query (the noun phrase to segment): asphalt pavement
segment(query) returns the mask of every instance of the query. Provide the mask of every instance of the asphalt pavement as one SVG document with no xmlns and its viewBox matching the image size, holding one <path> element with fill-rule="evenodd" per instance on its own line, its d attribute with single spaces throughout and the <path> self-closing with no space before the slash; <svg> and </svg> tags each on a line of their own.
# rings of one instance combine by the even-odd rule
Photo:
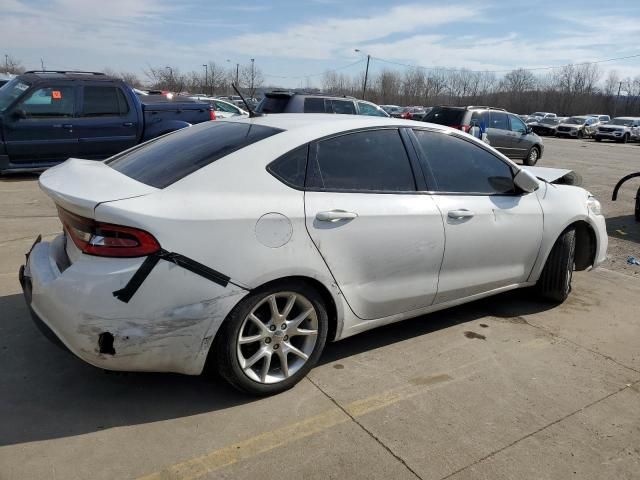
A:
<svg viewBox="0 0 640 480">
<path fill-rule="evenodd" d="M 221 379 L 164 374 L 131 374 L 100 371 L 50 344 L 32 324 L 18 284 L 17 270 L 36 235 L 52 236 L 61 229 L 52 203 L 37 188 L 37 176 L 0 177 L 0 479 L 193 479 L 200 478 L 359 479 L 636 479 L 640 477 L 640 290 L 640 268 L 625 264 L 629 254 L 640 258 L 640 227 L 633 219 L 633 198 L 639 182 L 624 187 L 619 202 L 609 201 L 614 184 L 622 176 L 640 169 L 640 144 L 597 144 L 591 141 L 545 139 L 546 151 L 539 165 L 576 169 L 583 177 L 585 186 L 602 201 L 608 220 L 611 248 L 605 267 L 575 274 L 573 294 L 557 308 L 532 300 L 528 291 L 516 291 L 375 330 L 327 346 L 320 364 L 294 390 L 261 400 L 237 393 Z"/>
</svg>

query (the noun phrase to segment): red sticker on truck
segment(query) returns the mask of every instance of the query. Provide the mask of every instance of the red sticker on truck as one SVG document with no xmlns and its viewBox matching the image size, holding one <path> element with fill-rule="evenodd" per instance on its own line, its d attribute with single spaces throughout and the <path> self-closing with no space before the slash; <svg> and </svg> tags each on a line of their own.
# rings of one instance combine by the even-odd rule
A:
<svg viewBox="0 0 640 480">
<path fill-rule="evenodd" d="M 62 95 L 61 91 L 55 90 L 53 91 L 52 92 L 52 99 L 57 100 L 62 99 Z"/>
</svg>

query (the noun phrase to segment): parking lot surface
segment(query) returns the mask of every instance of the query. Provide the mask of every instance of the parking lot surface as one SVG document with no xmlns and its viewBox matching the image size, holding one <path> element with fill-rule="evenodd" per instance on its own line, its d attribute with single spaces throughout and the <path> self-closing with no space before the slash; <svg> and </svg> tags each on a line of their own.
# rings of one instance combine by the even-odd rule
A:
<svg viewBox="0 0 640 480">
<path fill-rule="evenodd" d="M 633 218 L 633 199 L 637 185 L 632 182 L 622 190 L 618 203 L 609 201 L 617 179 L 640 168 L 640 144 L 598 144 L 590 141 L 545 139 L 545 155 L 538 165 L 574 169 L 584 177 L 584 185 L 603 202 L 610 236 L 610 258 L 602 269 L 575 274 L 573 294 L 557 308 L 530 300 L 528 291 L 517 291 L 385 327 L 328 346 L 319 364 L 305 380 L 287 393 L 259 400 L 236 392 L 220 379 L 163 374 L 133 374 L 105 372 L 88 365 L 50 344 L 32 324 L 17 281 L 17 270 L 36 235 L 52 236 L 61 229 L 52 203 L 37 188 L 37 176 L 6 177 L 0 180 L 0 479 L 257 478 L 503 479 L 520 478 L 633 479 L 640 473 L 640 333 L 640 268 L 626 264 L 628 255 L 640 256 L 640 228 Z"/>
</svg>

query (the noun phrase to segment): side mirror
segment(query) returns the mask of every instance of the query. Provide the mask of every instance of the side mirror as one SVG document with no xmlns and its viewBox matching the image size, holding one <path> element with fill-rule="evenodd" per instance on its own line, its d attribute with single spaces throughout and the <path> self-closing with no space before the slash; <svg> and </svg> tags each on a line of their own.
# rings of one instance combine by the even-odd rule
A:
<svg viewBox="0 0 640 480">
<path fill-rule="evenodd" d="M 531 193 L 535 191 L 539 188 L 539 183 L 536 177 L 531 173 L 525 169 L 520 169 L 514 178 L 514 182 L 517 187 L 523 191 L 527 193 Z"/>
<path fill-rule="evenodd" d="M 13 111 L 12 116 L 15 120 L 24 119 L 28 118 L 27 117 L 27 114 L 25 110 L 23 109 L 17 109 Z"/>
<path fill-rule="evenodd" d="M 533 133 L 533 130 L 531 126 L 527 126 L 526 128 L 526 132 L 524 133 L 529 134 Z"/>
</svg>

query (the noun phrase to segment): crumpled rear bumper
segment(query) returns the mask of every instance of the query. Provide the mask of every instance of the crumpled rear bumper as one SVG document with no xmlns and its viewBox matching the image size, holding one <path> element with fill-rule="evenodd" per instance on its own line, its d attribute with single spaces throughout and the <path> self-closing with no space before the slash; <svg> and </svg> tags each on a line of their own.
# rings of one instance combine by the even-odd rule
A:
<svg viewBox="0 0 640 480">
<path fill-rule="evenodd" d="M 86 362 L 103 369 L 133 371 L 156 371 L 198 374 L 202 371 L 211 343 L 219 326 L 233 307 L 247 292 L 232 285 L 222 287 L 167 262 L 161 262 L 129 303 L 122 302 L 113 296 L 113 292 L 124 287 L 144 259 L 115 259 L 94 257 L 83 255 L 73 264 L 60 267 L 60 257 L 64 255 L 64 237 L 60 236 L 51 242 L 37 242 L 28 255 L 26 264 L 20 268 L 19 276 L 27 302 L 39 327 L 47 337 L 63 345 Z"/>
</svg>

